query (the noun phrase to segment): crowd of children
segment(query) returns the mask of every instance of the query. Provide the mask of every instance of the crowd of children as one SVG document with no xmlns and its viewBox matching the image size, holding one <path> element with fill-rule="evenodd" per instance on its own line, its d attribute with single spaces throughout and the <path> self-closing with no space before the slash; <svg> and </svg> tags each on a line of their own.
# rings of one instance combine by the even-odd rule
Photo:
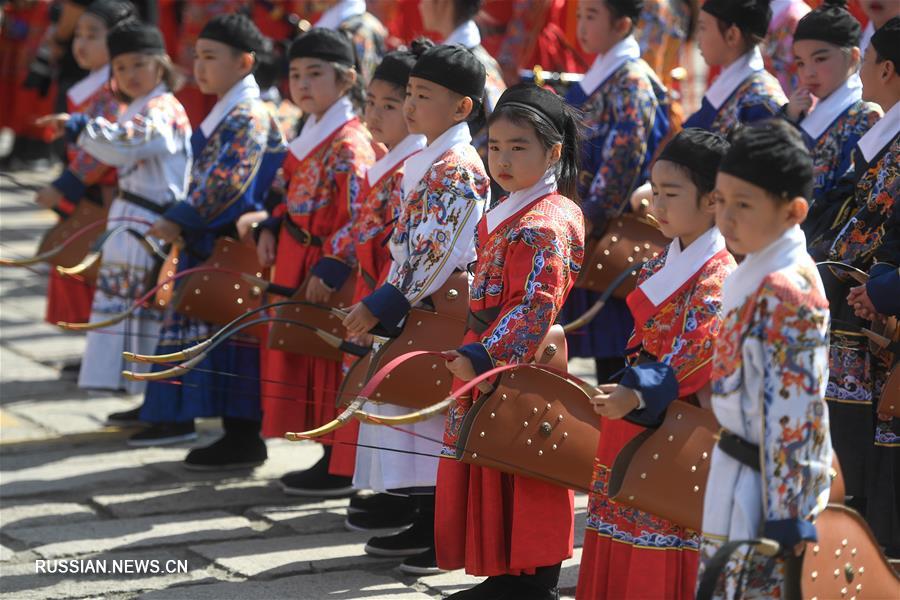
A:
<svg viewBox="0 0 900 600">
<path fill-rule="evenodd" d="M 201 265 L 221 237 L 248 243 L 278 289 L 303 290 L 302 301 L 323 306 L 345 285 L 355 286 L 353 303 L 341 319 L 350 342 L 377 349 L 454 276 L 469 277 L 466 335 L 446 347 L 440 366 L 458 387 L 498 366 L 531 361 L 553 324 L 575 322 L 599 296 L 575 286 L 591 248 L 612 222 L 649 199 L 649 214 L 670 243 L 641 268 L 625 300 L 610 298 L 590 324 L 568 333 L 568 355 L 594 359 L 598 384 L 590 399 L 599 426 L 577 598 L 691 598 L 707 568 L 717 573 L 715 598 L 782 597 L 829 496 L 833 453 L 842 467 L 849 504 L 865 517 L 886 555 L 900 557 L 898 420 L 875 409 L 897 357 L 870 344 L 863 330 L 898 315 L 900 240 L 900 17 L 883 4 L 862 0 L 865 28 L 841 1 L 765 0 L 574 0 L 572 54 L 595 57 L 563 95 L 518 79 L 519 69 L 497 62 L 482 45 L 480 0 L 421 0 L 419 29 L 442 43 L 420 37 L 391 52 L 397 23 L 381 24 L 362 0 L 323 1 L 290 14 L 310 18 L 292 39 L 268 40 L 261 31 L 286 36 L 284 22 L 241 1 L 192 6 L 193 46 L 171 51 L 191 72 L 178 73 L 161 30 L 143 22 L 129 0 L 93 0 L 74 25 L 73 55 L 88 75 L 68 90 L 69 110 L 42 120 L 67 142 L 68 165 L 35 199 L 66 218 L 80 201 L 108 207 L 108 232 L 95 289 L 79 279 L 51 275 L 47 320 L 98 323 L 127 309 L 154 284 L 159 261 L 140 237 L 178 252 L 177 273 Z M 280 477 L 285 494 L 350 498 L 346 527 L 364 532 L 393 527 L 395 533 L 369 538 L 366 553 L 402 559 L 401 570 L 417 575 L 461 568 L 485 580 L 450 597 L 459 600 L 557 599 L 561 563 L 573 555 L 574 492 L 534 478 L 456 461 L 461 423 L 488 388 L 482 385 L 440 414 L 400 428 L 355 423 L 319 439 L 325 452 L 315 466 Z M 184 457 L 185 468 L 216 471 L 259 466 L 267 457 L 263 439 L 315 428 L 335 418 L 337 393 L 355 358 L 338 361 L 272 349 L 258 329 L 218 344 L 174 385 L 161 380 L 142 385 L 122 378 L 123 352 L 166 355 L 211 338 L 220 326 L 174 312 L 141 307 L 123 321 L 88 334 L 79 386 L 144 393 L 142 406 L 110 416 L 110 423 L 144 425 L 127 443 L 141 447 L 194 440 L 196 418 L 222 417 L 224 436 Z M 661 422 L 676 399 L 712 411 L 722 429 L 712 454 L 701 531 L 612 500 L 611 467 L 626 444 Z M 682 121 L 672 72 L 693 32 L 705 64 L 718 71 L 696 112 Z M 724 545 L 763 535 L 782 549 L 772 557 L 748 547 L 717 563 Z M 513 17 L 566 20 L 562 4 L 536 1 Z M 521 56 L 541 55 L 541 23 L 532 23 Z M 261 86 L 256 68 L 266 55 L 281 73 Z M 387 418 L 409 412 L 386 399 L 368 412 Z M 283 76 L 280 92 L 267 104 L 262 96 Z M 862 285 L 846 269 L 869 274 Z"/>
</svg>

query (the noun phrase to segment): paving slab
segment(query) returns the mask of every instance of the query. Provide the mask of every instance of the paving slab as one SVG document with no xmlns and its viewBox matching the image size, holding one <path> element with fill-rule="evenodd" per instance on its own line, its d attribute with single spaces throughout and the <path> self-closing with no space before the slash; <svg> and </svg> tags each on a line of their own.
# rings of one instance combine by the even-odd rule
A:
<svg viewBox="0 0 900 600">
<path fill-rule="evenodd" d="M 98 514 L 90 507 L 80 503 L 70 502 L 55 502 L 42 500 L 23 503 L 11 503 L 3 502 L 0 508 L 0 531 L 5 532 L 11 529 L 73 523 L 96 519 Z"/>
<path fill-rule="evenodd" d="M 96 396 L 80 390 L 73 391 L 69 383 L 64 393 L 29 401 L 20 401 L 5 407 L 6 411 L 23 420 L 29 420 L 59 435 L 66 435 L 95 432 L 105 427 L 106 418 L 108 414 L 132 408 L 140 404 L 142 397 L 122 394 L 118 395 Z"/>
<path fill-rule="evenodd" d="M 283 525 L 300 534 L 312 534 L 333 531 L 346 531 L 343 524 L 346 518 L 349 499 L 345 498 L 319 501 L 294 497 L 292 505 L 254 507 L 248 510 L 247 515 L 263 519 L 274 524 Z"/>
<path fill-rule="evenodd" d="M 368 535 L 363 533 L 339 532 L 319 535 L 295 535 L 273 538 L 191 546 L 190 550 L 230 572 L 247 577 L 270 578 L 319 571 L 360 568 L 366 569 L 399 563 L 402 559 L 367 556 L 363 550 Z"/>
<path fill-rule="evenodd" d="M 158 546 L 167 546 L 216 540 L 254 537 L 261 532 L 248 519 L 221 511 L 210 511 L 201 513 L 160 515 L 149 517 L 84 522 L 66 526 L 49 526 L 15 529 L 4 532 L 8 537 L 26 545 L 44 559 L 106 551 Z"/>
<path fill-rule="evenodd" d="M 71 384 L 60 380 L 59 370 L 40 364 L 37 360 L 24 356 L 13 348 L 3 332 L 3 342 L 0 346 L 0 400 L 4 405 L 13 400 L 47 393 L 71 390 Z"/>
<path fill-rule="evenodd" d="M 364 571 L 353 570 L 340 572 L 340 577 L 318 574 L 287 577 L 269 581 L 251 581 L 205 585 L 180 586 L 141 595 L 139 600 L 245 600 L 249 598 L 292 598 L 308 600 L 429 600 L 431 596 L 417 591 L 388 576 L 374 574 Z"/>
</svg>

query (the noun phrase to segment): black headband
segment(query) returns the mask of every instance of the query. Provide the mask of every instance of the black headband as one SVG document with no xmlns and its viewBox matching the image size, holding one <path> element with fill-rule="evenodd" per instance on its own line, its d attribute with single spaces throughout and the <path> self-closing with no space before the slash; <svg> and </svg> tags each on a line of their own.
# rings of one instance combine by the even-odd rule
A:
<svg viewBox="0 0 900 600">
<path fill-rule="evenodd" d="M 746 126 L 737 132 L 732 141 L 730 148 L 722 160 L 719 171 L 736 177 L 759 187 L 776 196 L 791 198 L 798 196 L 810 198 L 813 187 L 813 165 L 811 156 L 797 130 L 781 120 L 773 119 Z"/>
<path fill-rule="evenodd" d="M 410 75 L 436 83 L 457 93 L 480 101 L 483 96 L 486 76 L 484 67 L 471 51 L 460 45 L 439 45 L 426 50 L 419 58 L 415 64 Z"/>
<path fill-rule="evenodd" d="M 137 18 L 136 10 L 133 4 L 127 0 L 95 0 L 86 7 L 85 13 L 93 15 L 97 17 L 103 21 L 109 30 L 129 18 Z"/>
<path fill-rule="evenodd" d="M 372 78 L 373 80 L 378 79 L 398 86 L 404 89 L 407 87 L 408 82 L 411 71 L 418 58 L 411 52 L 403 50 L 398 50 L 386 54 L 374 72 Z"/>
<path fill-rule="evenodd" d="M 607 5 L 612 8 L 622 16 L 631 18 L 633 22 L 637 21 L 644 7 L 644 0 L 606 0 Z"/>
<path fill-rule="evenodd" d="M 524 108 L 536 113 L 547 121 L 562 135 L 565 130 L 566 114 L 564 101 L 556 94 L 532 83 L 521 83 L 513 86 L 504 91 L 494 109 L 494 113 L 507 106 Z"/>
<path fill-rule="evenodd" d="M 827 0 L 822 6 L 805 15 L 798 23 L 793 38 L 794 42 L 802 40 L 813 40 L 831 43 L 841 47 L 850 47 L 859 46 L 861 33 L 861 28 L 857 19 L 848 12 L 844 0 Z"/>
<path fill-rule="evenodd" d="M 347 36 L 340 32 L 325 28 L 317 28 L 311 29 L 298 37 L 292 44 L 289 51 L 289 60 L 301 58 L 314 58 L 347 66 L 354 67 L 356 63 L 354 47 Z"/>
<path fill-rule="evenodd" d="M 261 52 L 265 46 L 265 38 L 255 24 L 246 15 L 233 13 L 216 16 L 206 23 L 198 37 L 200 39 L 208 39 L 222 43 L 244 52 Z"/>
<path fill-rule="evenodd" d="M 769 0 L 708 0 L 702 5 L 702 10 L 730 24 L 735 24 L 739 29 L 744 29 L 760 37 L 766 37 L 768 26 L 772 16 Z"/>
<path fill-rule="evenodd" d="M 698 128 L 688 128 L 683 130 L 670 140 L 662 150 L 657 159 L 675 163 L 681 165 L 710 183 L 714 183 L 719 166 L 730 146 L 727 140 L 720 135 Z"/>
<path fill-rule="evenodd" d="M 163 38 L 159 30 L 155 27 L 140 22 L 136 20 L 127 20 L 110 30 L 107 36 L 107 45 L 110 59 L 122 54 L 133 52 L 138 52 L 154 54 L 165 54 L 165 47 Z"/>
<path fill-rule="evenodd" d="M 870 42 L 871 46 L 875 48 L 879 56 L 892 62 L 896 69 L 900 69 L 900 17 L 893 17 L 873 34 Z"/>
</svg>

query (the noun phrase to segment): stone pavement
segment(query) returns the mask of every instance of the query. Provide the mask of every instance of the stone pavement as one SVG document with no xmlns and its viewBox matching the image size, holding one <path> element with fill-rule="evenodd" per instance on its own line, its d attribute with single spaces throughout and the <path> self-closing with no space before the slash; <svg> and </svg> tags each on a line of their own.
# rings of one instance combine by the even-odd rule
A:
<svg viewBox="0 0 900 600">
<path fill-rule="evenodd" d="M 318 444 L 268 440 L 270 460 L 257 470 L 220 475 L 190 472 L 180 466 L 188 445 L 140 449 L 128 449 L 123 442 L 130 430 L 104 427 L 105 414 L 138 405 L 140 397 L 80 391 L 75 384 L 75 366 L 83 350 L 83 336 L 63 332 L 43 322 L 46 266 L 34 269 L 0 269 L 0 598 L 31 599 L 93 598 L 200 599 L 437 599 L 479 581 L 460 572 L 415 578 L 398 572 L 397 560 L 369 558 L 362 550 L 368 534 L 347 532 L 342 525 L 347 501 L 292 498 L 282 494 L 276 479 L 285 472 L 314 464 L 321 452 Z M 42 232 L 54 221 L 52 215 L 32 204 L 32 192 L 21 188 L 49 182 L 52 173 L 15 173 L 15 182 L 0 173 L 0 256 L 31 256 Z M 561 584 L 566 595 L 574 595 L 580 549 L 564 565 Z M 215 439 L 221 431 L 217 419 L 200 422 L 201 445 Z M 582 543 L 586 497 L 576 496 L 577 546 Z M 126 567 L 129 573 L 96 573 L 97 565 Z M 36 572 L 41 563 L 50 569 L 49 559 L 59 559 L 56 573 Z M 573 360 L 573 369 L 581 375 L 593 365 Z"/>
</svg>

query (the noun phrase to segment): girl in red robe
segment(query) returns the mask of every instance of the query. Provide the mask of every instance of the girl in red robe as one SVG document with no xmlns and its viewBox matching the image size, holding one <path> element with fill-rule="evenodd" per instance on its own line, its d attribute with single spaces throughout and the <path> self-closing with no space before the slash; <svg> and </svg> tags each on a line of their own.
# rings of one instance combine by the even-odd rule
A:
<svg viewBox="0 0 900 600">
<path fill-rule="evenodd" d="M 626 299 L 636 324 L 626 351 L 635 359 L 622 373 L 619 384 L 603 384 L 592 400 L 596 411 L 603 416 L 589 503 L 589 511 L 576 598 L 645 598 L 692 599 L 694 595 L 699 535 L 653 515 L 611 501 L 607 493 L 612 464 L 623 447 L 646 427 L 660 424 L 668 404 L 677 398 L 696 403 L 696 393 L 706 393 L 711 376 L 713 343 L 722 323 L 721 299 L 723 279 L 736 267 L 714 222 L 715 197 L 712 193 L 716 169 L 729 144 L 718 135 L 694 128 L 681 131 L 663 150 L 650 173 L 653 192 L 651 209 L 665 235 L 674 240 L 665 251 L 642 267 L 636 288 Z"/>
<path fill-rule="evenodd" d="M 354 49 L 344 34 L 315 27 L 294 41 L 289 52 L 291 97 L 309 117 L 300 134 L 289 146 L 290 151 L 282 167 L 284 176 L 288 181 L 285 201 L 275 208 L 271 217 L 262 222 L 257 248 L 261 264 L 274 266 L 274 283 L 291 288 L 307 283 L 306 301 L 321 303 L 342 286 L 356 264 L 350 220 L 364 198 L 361 191 L 366 171 L 376 159 L 368 132 L 356 113 L 353 97 L 362 86 L 354 66 Z M 340 362 L 263 349 L 261 353 L 263 412 L 263 436 L 282 436 L 285 432 L 312 429 L 335 417 L 336 392 L 342 376 Z M 288 494 L 339 496 L 352 492 L 350 477 L 328 475 L 330 446 L 325 446 L 325 456 L 308 471 L 288 473 L 280 479 L 283 487 Z"/>
<path fill-rule="evenodd" d="M 578 170 L 576 116 L 557 95 L 530 84 L 520 84 L 503 93 L 489 121 L 489 168 L 498 184 L 510 193 L 480 219 L 476 232 L 476 261 L 470 291 L 470 311 L 485 327 L 471 328 L 447 365 L 457 379 L 466 381 L 501 364 L 530 361 L 557 316 L 580 270 L 584 252 L 584 225 L 580 207 L 566 196 L 573 194 Z M 566 489 L 519 475 L 511 475 L 445 458 L 455 456 L 461 422 L 472 405 L 472 398 L 460 398 L 447 414 L 441 462 L 438 469 L 435 531 L 438 566 L 445 569 L 465 568 L 468 573 L 489 576 L 482 584 L 449 596 L 458 600 L 509 598 L 525 600 L 558 598 L 557 584 L 562 561 L 573 554 L 573 493 Z"/>
<path fill-rule="evenodd" d="M 109 55 L 106 45 L 106 33 L 121 21 L 136 16 L 133 4 L 121 0 L 97 0 L 91 3 L 76 23 L 73 44 L 73 54 L 80 67 L 88 71 L 88 75 L 67 91 L 68 114 L 81 113 L 91 120 L 100 116 L 114 123 L 125 105 L 113 95 L 110 85 Z M 37 193 L 36 201 L 43 206 L 53 208 L 64 218 L 70 216 L 83 198 L 91 202 L 110 204 L 116 183 L 116 170 L 100 162 L 75 144 L 73 136 L 69 135 L 67 150 L 68 165 L 57 179 Z M 45 318 L 48 323 L 67 322 L 85 322 L 89 320 L 94 292 L 94 286 L 79 278 L 66 277 L 51 269 L 49 277 Z M 51 115 L 40 120 L 54 124 L 63 123 L 63 116 Z M 61 135 L 69 131 L 58 125 L 57 132 Z"/>
</svg>

